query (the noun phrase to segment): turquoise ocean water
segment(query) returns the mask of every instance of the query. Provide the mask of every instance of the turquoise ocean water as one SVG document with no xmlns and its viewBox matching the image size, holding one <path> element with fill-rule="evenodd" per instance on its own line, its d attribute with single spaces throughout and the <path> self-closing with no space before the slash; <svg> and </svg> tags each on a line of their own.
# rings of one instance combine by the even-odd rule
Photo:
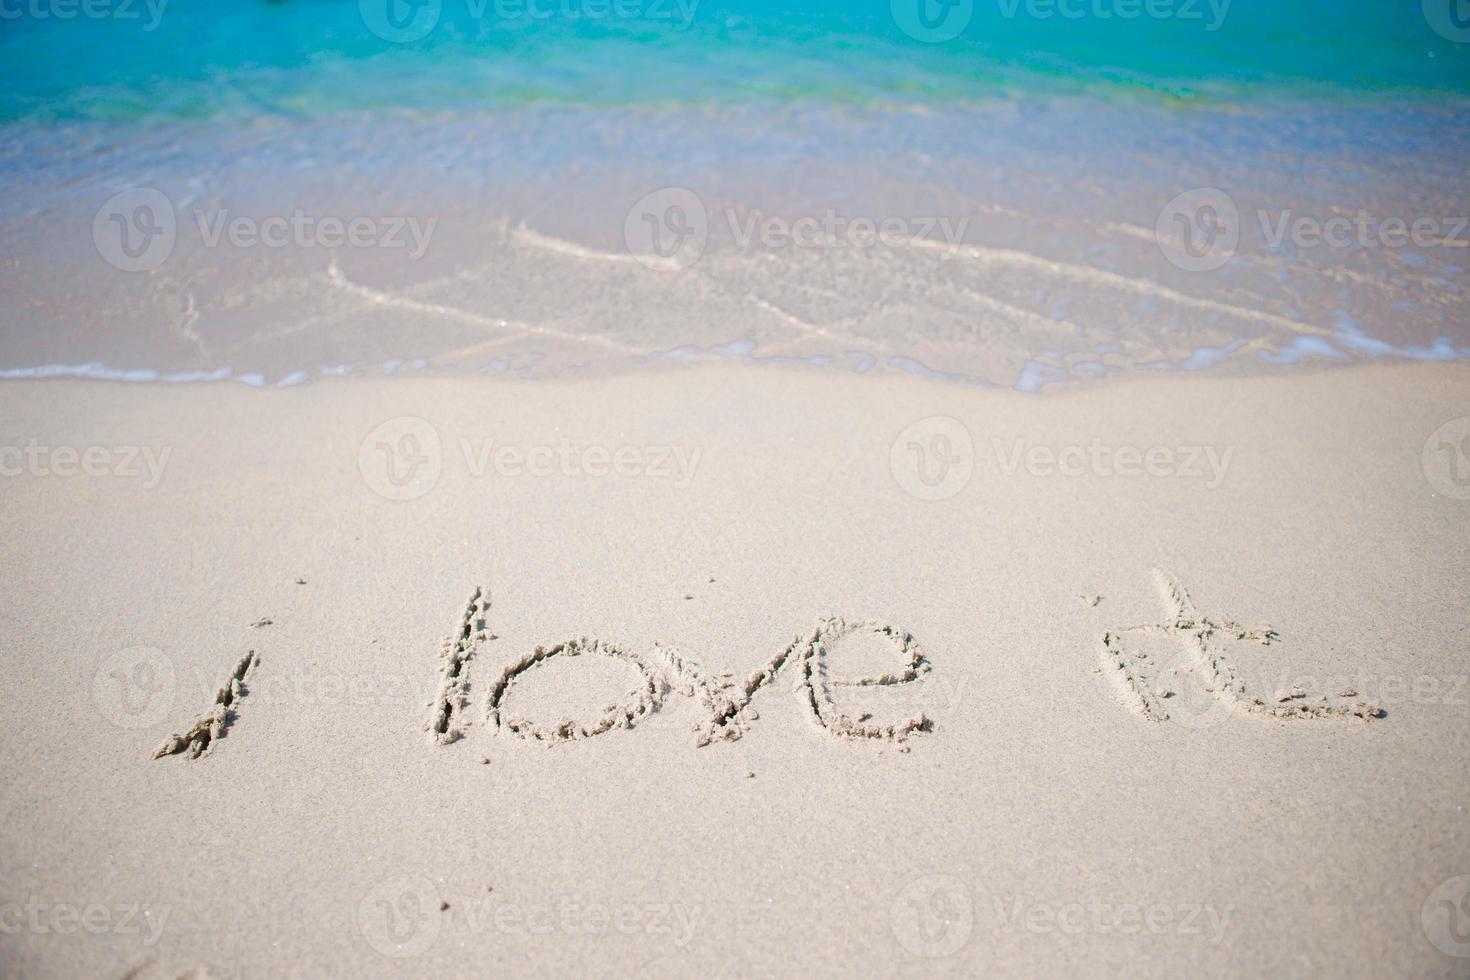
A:
<svg viewBox="0 0 1470 980">
<path fill-rule="evenodd" d="M 0 120 L 171 118 L 265 113 L 291 115 L 389 109 L 426 110 L 496 108 L 533 104 L 652 105 L 773 100 L 878 104 L 964 101 L 1008 94 L 1057 92 L 1195 102 L 1364 97 L 1459 98 L 1470 88 L 1470 6 L 1461 0 L 1048 0 L 856 0 L 828 3 L 707 0 L 202 0 L 5 0 L 0 6 Z"/>
<path fill-rule="evenodd" d="M 1470 9 L 1467 0 L 531 0 L 0 0 L 0 376 L 249 377 L 269 383 L 375 364 L 531 364 L 550 373 L 700 353 L 871 365 L 1018 387 L 1139 370 L 1470 357 Z M 739 219 L 828 213 L 964 221 L 953 249 L 752 249 L 733 241 Z M 326 218 L 414 218 L 435 228 L 419 259 L 385 248 L 211 246 L 202 228 L 223 215 L 261 221 L 298 213 Z M 651 192 L 674 186 L 698 195 L 710 226 L 707 254 L 685 275 L 652 275 L 624 254 L 628 217 Z M 1182 192 L 1216 188 L 1238 215 L 1239 243 L 1219 266 L 1200 272 L 1168 255 L 1155 229 Z M 164 260 L 142 272 L 107 259 L 114 200 L 141 187 L 162 195 L 176 240 Z M 1431 221 L 1433 233 L 1403 248 L 1357 239 L 1338 249 L 1270 236 L 1284 221 L 1361 215 L 1374 221 Z"/>
</svg>

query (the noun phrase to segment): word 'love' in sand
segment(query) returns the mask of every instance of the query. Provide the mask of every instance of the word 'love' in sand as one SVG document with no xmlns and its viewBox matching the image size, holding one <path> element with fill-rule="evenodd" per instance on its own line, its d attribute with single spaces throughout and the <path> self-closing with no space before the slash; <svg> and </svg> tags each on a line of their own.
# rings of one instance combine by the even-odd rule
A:
<svg viewBox="0 0 1470 980">
<path fill-rule="evenodd" d="M 811 633 L 797 637 L 743 683 L 710 677 L 698 664 L 674 649 L 658 645 L 647 655 L 593 639 L 581 638 L 535 649 L 503 669 L 491 687 L 486 713 L 492 730 L 552 744 L 595 737 L 617 728 L 629 728 L 659 709 L 670 691 L 697 701 L 705 712 L 705 721 L 695 725 L 698 746 L 739 738 L 758 716 L 750 707 L 753 697 L 789 665 L 799 675 L 798 691 L 816 723 L 829 734 L 842 738 L 884 740 L 895 744 L 904 752 L 909 735 L 931 731 L 932 723 L 921 713 L 885 725 L 864 714 L 855 719 L 839 710 L 831 692 L 834 687 L 881 688 L 915 683 L 932 668 L 909 633 L 876 621 L 853 622 L 834 617 L 821 620 Z M 639 683 L 618 702 L 606 705 L 601 717 L 586 726 L 567 719 L 545 728 L 522 718 L 504 716 L 505 697 L 520 677 L 555 657 L 608 656 L 628 663 L 639 672 Z M 436 743 L 447 744 L 463 736 L 463 713 L 468 706 L 469 667 L 480 643 L 488 639 L 489 592 L 481 587 L 471 597 L 456 635 L 446 639 L 443 654 L 443 680 L 428 727 Z M 896 672 L 844 681 L 831 680 L 828 675 L 829 650 L 845 637 L 866 633 L 891 645 L 903 663 Z"/>
</svg>

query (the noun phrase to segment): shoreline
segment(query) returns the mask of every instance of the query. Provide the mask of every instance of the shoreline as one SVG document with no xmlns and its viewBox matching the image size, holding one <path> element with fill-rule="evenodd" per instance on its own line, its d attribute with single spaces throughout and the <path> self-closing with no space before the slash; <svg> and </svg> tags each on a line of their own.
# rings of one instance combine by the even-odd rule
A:
<svg viewBox="0 0 1470 980">
<path fill-rule="evenodd" d="M 834 355 L 816 354 L 806 357 L 762 353 L 744 338 L 702 348 L 686 344 L 663 351 L 627 355 L 625 360 L 586 361 L 560 373 L 537 373 L 544 354 L 535 350 L 478 364 L 461 362 L 434 363 L 426 357 L 393 357 L 381 363 L 324 364 L 275 372 L 235 371 L 229 367 L 169 372 L 142 367 L 118 368 L 97 362 L 0 368 L 0 385 L 33 382 L 87 382 L 136 386 L 208 386 L 233 383 L 258 391 L 283 390 L 313 383 L 479 379 L 542 385 L 589 383 L 722 368 L 788 370 L 794 378 L 843 376 L 873 380 L 903 378 L 968 390 L 1061 395 L 1104 387 L 1168 379 L 1294 378 L 1325 372 L 1404 368 L 1417 364 L 1454 364 L 1470 358 L 1470 348 L 1452 355 L 1446 350 L 1414 350 L 1362 355 L 1333 351 L 1262 351 L 1258 361 L 1221 360 L 1192 366 L 1156 362 L 1134 366 L 1110 364 L 1109 351 L 1096 356 L 1097 371 L 1067 374 L 1064 364 L 1046 356 L 1028 363 L 1036 372 L 1007 385 L 934 368 L 899 352 L 883 357 L 859 349 Z"/>
<path fill-rule="evenodd" d="M 480 368 L 499 360 L 558 376 L 652 352 L 709 349 L 790 356 L 890 360 L 1002 386 L 1145 365 L 1399 353 L 1430 358 L 1466 353 L 1465 199 L 1457 180 L 1463 140 L 1420 114 L 1334 112 L 1263 127 L 1258 119 L 1207 114 L 1158 126 L 1155 113 L 1098 112 L 1079 102 L 1068 107 L 1014 105 L 955 115 L 797 113 L 786 128 L 752 113 L 690 118 L 567 113 L 440 119 L 410 126 L 286 124 L 180 140 L 179 131 L 119 142 L 101 135 L 80 164 L 69 146 L 15 151 L 11 205 L 0 207 L 0 290 L 9 327 L 0 349 L 5 369 L 97 362 L 119 370 L 259 374 L 270 382 L 319 367 L 415 360 Z M 142 206 L 160 222 L 140 254 L 118 237 Z M 411 158 L 434 161 L 435 180 L 402 179 Z M 1221 215 L 1232 235 L 1198 237 L 1205 214 Z M 1180 144 L 1197 149 L 1184 168 L 1169 163 Z M 660 223 L 678 211 L 688 226 Z M 792 153 L 809 164 L 790 174 Z"/>
</svg>

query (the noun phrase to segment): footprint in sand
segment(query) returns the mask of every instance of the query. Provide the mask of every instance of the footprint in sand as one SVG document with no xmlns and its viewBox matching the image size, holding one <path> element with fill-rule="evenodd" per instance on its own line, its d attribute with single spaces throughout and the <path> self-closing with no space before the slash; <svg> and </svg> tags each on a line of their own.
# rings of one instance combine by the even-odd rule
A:
<svg viewBox="0 0 1470 980">
<path fill-rule="evenodd" d="M 1378 705 L 1354 698 L 1313 694 L 1296 688 L 1267 698 L 1249 692 L 1227 656 L 1226 645 L 1236 641 L 1271 646 L 1280 639 L 1274 630 L 1245 626 L 1200 612 L 1184 587 L 1169 574 L 1155 568 L 1154 576 L 1169 617 L 1165 622 L 1128 627 L 1104 633 L 1100 651 L 1104 672 L 1110 675 L 1131 707 L 1143 716 L 1157 722 L 1170 721 L 1192 728 L 1208 728 L 1235 713 L 1263 718 L 1310 719 L 1355 718 L 1369 720 L 1385 716 Z"/>
</svg>

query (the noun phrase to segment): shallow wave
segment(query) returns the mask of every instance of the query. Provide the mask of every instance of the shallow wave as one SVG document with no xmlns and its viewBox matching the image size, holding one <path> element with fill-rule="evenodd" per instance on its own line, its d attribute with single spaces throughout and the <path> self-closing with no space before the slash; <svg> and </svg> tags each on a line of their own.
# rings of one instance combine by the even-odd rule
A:
<svg viewBox="0 0 1470 980">
<path fill-rule="evenodd" d="M 1377 358 L 1456 359 L 1470 352 L 1470 274 L 1452 243 L 1340 250 L 1272 244 L 1255 222 L 1258 214 L 1442 216 L 1470 214 L 1460 175 L 1470 135 L 1464 112 L 1444 108 L 1334 109 L 1317 106 L 1257 113 L 1121 109 L 1091 100 L 1050 100 L 918 113 L 806 108 L 786 111 L 549 111 L 372 119 L 132 127 L 75 122 L 0 160 L 11 194 L 0 200 L 1 379 L 68 375 L 157 382 L 235 380 L 266 387 L 334 376 L 426 370 L 507 372 L 535 378 L 588 375 L 714 358 L 869 372 L 891 371 L 1029 391 L 1136 372 L 1267 370 Z M 237 217 L 257 222 L 298 212 L 306 219 L 412 219 L 433 230 L 417 260 L 400 249 L 210 244 L 209 231 Z M 1240 246 L 1219 269 L 1194 272 L 1171 263 L 1154 227 L 1167 201 L 1191 187 L 1227 188 L 1241 215 Z M 95 220 L 115 193 L 150 186 L 170 201 L 178 237 L 168 257 L 143 273 L 111 267 L 94 244 Z M 650 255 L 629 250 L 629 218 L 651 192 L 674 187 L 702 217 L 706 239 L 697 255 Z M 751 230 L 821 218 L 898 222 L 915 233 L 876 243 L 842 234 L 805 244 L 767 240 Z"/>
</svg>

